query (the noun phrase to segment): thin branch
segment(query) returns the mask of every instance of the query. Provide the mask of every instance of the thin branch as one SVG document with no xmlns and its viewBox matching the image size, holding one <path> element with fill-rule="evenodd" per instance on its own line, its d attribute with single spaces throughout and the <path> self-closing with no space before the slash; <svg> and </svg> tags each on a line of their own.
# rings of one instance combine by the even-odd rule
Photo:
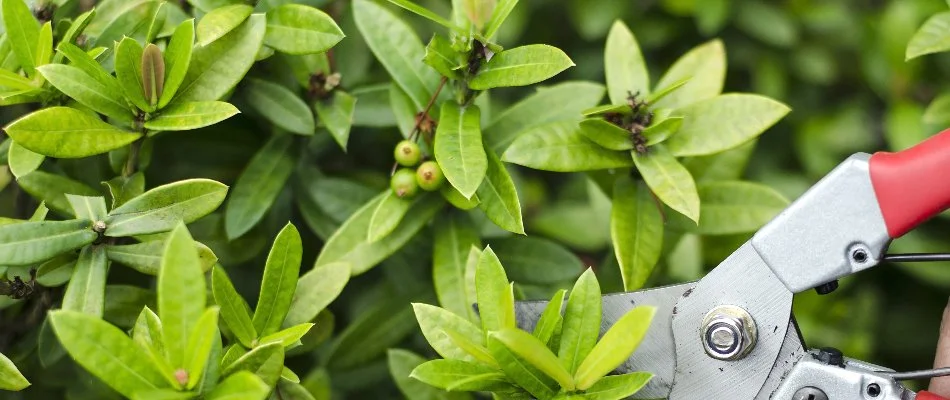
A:
<svg viewBox="0 0 950 400">
<path fill-rule="evenodd" d="M 421 114 L 417 114 L 416 121 L 413 129 L 407 139 L 410 141 L 416 140 L 420 131 L 420 127 L 422 122 L 428 114 L 446 83 L 447 79 L 444 75 L 441 79 L 436 91 L 434 93 L 430 98 L 426 106 Z M 394 175 L 398 167 L 398 163 L 394 162 L 393 167 L 392 165 L 390 176 Z"/>
</svg>

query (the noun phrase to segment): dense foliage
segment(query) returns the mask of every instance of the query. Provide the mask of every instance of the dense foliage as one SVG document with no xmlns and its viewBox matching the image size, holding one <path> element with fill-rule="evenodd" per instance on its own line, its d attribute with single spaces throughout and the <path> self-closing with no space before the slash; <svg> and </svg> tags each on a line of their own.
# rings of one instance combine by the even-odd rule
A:
<svg viewBox="0 0 950 400">
<path fill-rule="evenodd" d="M 635 308 L 599 340 L 599 294 L 698 279 L 850 152 L 903 149 L 950 124 L 950 100 L 941 83 L 950 71 L 943 51 L 950 50 L 950 11 L 942 0 L 859 1 L 666 0 L 641 2 L 568 0 L 187 0 L 1 0 L 0 5 L 0 116 L 4 125 L 0 178 L 0 398 L 123 398 L 473 398 L 472 392 L 493 392 L 503 398 L 623 398 L 650 380 L 649 371 L 606 376 L 649 332 L 652 309 Z M 810 346 L 829 345 L 901 370 L 927 367 L 950 276 L 944 264 L 882 267 L 842 281 L 842 288 L 827 297 L 806 293 L 797 298 L 796 313 Z M 947 250 L 943 217 L 892 244 L 896 252 Z M 550 299 L 553 305 L 531 333 L 515 328 L 511 304 L 519 299 Z"/>
</svg>

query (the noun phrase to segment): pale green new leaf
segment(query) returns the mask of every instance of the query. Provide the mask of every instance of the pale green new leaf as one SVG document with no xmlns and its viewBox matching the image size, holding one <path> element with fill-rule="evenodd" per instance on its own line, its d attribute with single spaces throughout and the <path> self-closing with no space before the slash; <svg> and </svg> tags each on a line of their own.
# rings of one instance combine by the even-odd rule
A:
<svg viewBox="0 0 950 400">
<path fill-rule="evenodd" d="M 666 118 L 659 122 L 658 121 L 642 131 L 642 134 L 646 140 L 646 145 L 649 146 L 663 142 L 673 135 L 678 132 L 683 123 L 683 117 L 677 116 Z"/>
<path fill-rule="evenodd" d="M 508 148 L 502 156 L 503 161 L 536 169 L 559 172 L 571 172 L 630 167 L 634 164 L 628 153 L 609 150 L 604 148 L 585 138 L 577 124 L 571 121 L 559 121 L 535 127 L 523 133 Z"/>
<path fill-rule="evenodd" d="M 157 282 L 158 314 L 163 324 L 163 338 L 165 342 L 167 359 L 173 368 L 187 368 L 190 359 L 187 347 L 192 333 L 205 308 L 205 280 L 200 265 L 200 261 L 191 236 L 184 224 L 179 223 L 168 237 Z"/>
<path fill-rule="evenodd" d="M 117 79 L 105 70 L 90 54 L 76 46 L 68 43 L 60 43 L 57 48 L 58 53 L 63 55 L 70 61 L 70 65 L 80 69 L 95 80 L 102 86 L 105 87 L 112 97 L 120 99 L 123 105 L 125 101 L 124 92 Z M 131 109 L 127 112 L 131 113 Z"/>
<path fill-rule="evenodd" d="M 407 350 L 393 348 L 387 351 L 387 358 L 390 374 L 401 392 L 407 399 L 414 400 L 457 400 L 468 399 L 467 395 L 463 393 L 447 393 L 410 376 L 413 370 L 428 360 L 420 356 Z"/>
<path fill-rule="evenodd" d="M 222 319 L 227 325 L 229 329 L 242 345 L 248 348 L 253 347 L 253 342 L 258 336 L 243 299 L 238 293 L 222 267 L 218 266 L 212 270 L 212 291 L 214 300 L 220 309 Z"/>
<path fill-rule="evenodd" d="M 927 107 L 922 117 L 923 122 L 930 124 L 941 125 L 950 123 L 950 94 L 943 94 L 934 98 Z"/>
<path fill-rule="evenodd" d="M 7 155 L 7 160 L 10 171 L 16 178 L 22 177 L 38 169 L 45 159 L 44 155 L 32 151 L 25 148 L 11 140 Z"/>
<path fill-rule="evenodd" d="M 206 46 L 230 32 L 236 28 L 248 18 L 254 10 L 253 7 L 243 4 L 234 4 L 213 9 L 202 17 L 198 22 L 196 32 L 197 41 L 200 46 Z"/>
<path fill-rule="evenodd" d="M 241 236 L 253 228 L 265 215 L 271 207 L 293 172 L 296 162 L 294 148 L 294 136 L 287 134 L 276 134 L 254 155 L 236 181 L 225 211 L 225 231 L 230 240 Z"/>
<path fill-rule="evenodd" d="M 299 345 L 301 340 L 310 330 L 315 324 L 313 323 L 302 323 L 276 332 L 262 337 L 260 340 L 260 344 L 279 343 L 286 348 L 293 346 L 295 344 Z"/>
<path fill-rule="evenodd" d="M 369 243 L 375 242 L 389 235 L 398 225 L 413 203 L 412 200 L 400 198 L 390 191 L 377 206 L 372 215 L 368 229 L 368 235 L 367 239 Z"/>
<path fill-rule="evenodd" d="M 290 54 L 305 54 L 325 52 L 342 40 L 346 36 L 340 28 L 329 15 L 315 7 L 299 4 L 284 4 L 276 8 L 269 10 L 266 14 L 267 26 L 264 43 L 278 51 Z"/>
<path fill-rule="evenodd" d="M 59 50 L 64 46 L 71 46 L 75 49 L 79 49 L 73 45 L 73 44 L 80 35 L 94 18 L 96 13 L 94 8 L 81 14 L 74 19 L 67 30 L 60 39 L 57 50 Z M 58 53 L 53 56 L 53 63 L 61 63 L 62 59 L 65 54 Z"/>
<path fill-rule="evenodd" d="M 600 287 L 593 270 L 587 269 L 576 282 L 569 295 L 566 309 L 564 313 L 558 356 L 563 366 L 571 373 L 576 373 L 578 368 L 594 347 L 599 336 L 600 330 L 602 303 Z"/>
<path fill-rule="evenodd" d="M 151 130 L 160 131 L 178 131 L 198 129 L 215 124 L 239 113 L 238 109 L 229 103 L 218 101 L 208 101 L 204 102 L 177 102 L 171 106 L 163 109 L 153 118 L 145 122 L 144 127 Z"/>
<path fill-rule="evenodd" d="M 207 179 L 189 179 L 156 187 L 112 210 L 106 220 L 107 228 L 105 234 L 112 237 L 131 236 L 169 231 L 181 222 L 190 223 L 214 211 L 223 201 L 227 193 L 228 187 L 218 182 Z"/>
<path fill-rule="evenodd" d="M 303 251 L 300 234 L 293 224 L 288 223 L 278 234 L 270 251 L 267 258 L 257 305 L 253 317 L 254 326 L 259 335 L 264 336 L 277 332 L 281 327 L 292 301 L 297 283 Z"/>
<path fill-rule="evenodd" d="M 578 389 L 583 390 L 588 389 L 601 378 L 622 364 L 636 349 L 646 335 L 656 311 L 656 307 L 646 306 L 638 306 L 628 312 L 613 324 L 577 369 L 575 376 Z"/>
<path fill-rule="evenodd" d="M 7 357 L 0 352 L 0 390 L 11 391 L 20 391 L 30 386 L 31 384 L 21 373 L 13 362 Z"/>
<path fill-rule="evenodd" d="M 111 245 L 107 247 L 107 255 L 110 260 L 127 266 L 147 275 L 157 276 L 161 267 L 161 260 L 165 244 L 165 240 L 151 240 L 145 242 L 127 245 Z M 217 261 L 217 257 L 212 250 L 202 243 L 195 242 L 201 264 L 201 270 L 206 271 L 212 267 Z"/>
<path fill-rule="evenodd" d="M 187 389 L 193 389 L 198 383 L 202 377 L 207 362 L 217 362 L 217 360 L 209 360 L 212 345 L 218 332 L 218 321 L 219 309 L 216 307 L 208 307 L 201 315 L 195 324 L 188 340 L 186 355 L 184 364 L 188 373 L 188 382 L 186 386 Z"/>
<path fill-rule="evenodd" d="M 631 136 L 631 132 L 623 128 L 601 118 L 589 118 L 580 122 L 580 127 L 579 132 L 583 134 L 585 138 L 596 144 L 609 150 L 621 151 L 633 149 L 634 145 Z"/>
<path fill-rule="evenodd" d="M 257 54 L 262 46 L 266 23 L 264 14 L 253 14 L 237 28 L 207 46 L 194 48 L 187 72 L 177 94 L 173 102 L 209 101 L 218 100 L 226 94 L 242 80 L 254 62 Z"/>
<path fill-rule="evenodd" d="M 18 90 L 30 90 L 37 89 L 33 82 L 14 72 L 4 69 L 0 69 L 0 86 Z"/>
<path fill-rule="evenodd" d="M 338 89 L 333 91 L 330 98 L 314 102 L 314 110 L 319 118 L 320 123 L 326 128 L 344 151 L 346 151 L 351 128 L 353 124 L 355 109 L 356 111 L 357 98 L 341 90 Z"/>
<path fill-rule="evenodd" d="M 288 131 L 302 135 L 313 135 L 315 130 L 315 123 L 313 114 L 305 102 L 297 95 L 282 85 L 254 78 L 250 78 L 245 82 L 246 100 L 250 106 L 254 108 L 275 125 Z"/>
<path fill-rule="evenodd" d="M 473 339 L 465 336 L 449 328 L 444 328 L 443 331 L 450 339 L 452 343 L 477 360 L 487 365 L 498 368 L 498 365 L 486 347 L 473 341 Z M 477 338 L 481 339 L 481 334 L 476 334 Z"/>
<path fill-rule="evenodd" d="M 459 79 L 463 76 L 459 70 L 465 67 L 467 64 L 464 54 L 457 51 L 453 48 L 451 42 L 442 35 L 435 33 L 427 45 L 425 51 L 424 62 L 436 70 L 445 77 L 453 79 Z"/>
<path fill-rule="evenodd" d="M 666 142 L 671 153 L 677 157 L 713 154 L 736 147 L 756 137 L 784 117 L 791 109 L 786 105 L 766 97 L 752 94 L 733 93 L 718 96 L 680 108 L 677 113 L 685 117 L 679 131 Z"/>
<path fill-rule="evenodd" d="M 622 177 L 616 181 L 613 191 L 613 199 L 611 213 L 611 236 L 615 255 L 619 264 L 625 290 L 632 291 L 642 288 L 652 273 L 661 255 L 663 235 L 663 217 L 648 187 L 641 182 L 636 183 L 628 177 Z"/>
<path fill-rule="evenodd" d="M 566 290 L 562 289 L 556 292 L 548 303 L 538 320 L 536 325 L 533 331 L 533 335 L 539 339 L 543 343 L 547 345 L 552 340 L 557 329 L 563 323 L 562 311 L 562 307 L 566 292 Z"/>
<path fill-rule="evenodd" d="M 700 199 L 693 179 L 688 170 L 662 145 L 656 145 L 649 148 L 647 153 L 642 155 L 631 151 L 632 158 L 646 183 L 657 197 L 671 208 L 698 223 L 700 216 Z"/>
<path fill-rule="evenodd" d="M 726 70 L 726 55 L 722 41 L 717 38 L 694 48 L 679 58 L 662 77 L 656 85 L 657 92 L 683 84 L 659 100 L 654 100 L 651 106 L 656 107 L 676 109 L 700 101 L 718 96 L 722 91 Z"/>
<path fill-rule="evenodd" d="M 190 66 L 195 39 L 195 27 L 193 18 L 181 23 L 175 30 L 164 52 L 164 61 L 166 68 L 166 74 L 164 84 L 164 89 L 159 100 L 158 108 L 161 109 L 168 105 L 176 95 L 185 78 Z"/>
<path fill-rule="evenodd" d="M 476 359 L 453 341 L 446 332 L 447 328 L 476 345 L 484 346 L 485 341 L 483 332 L 471 322 L 445 309 L 422 303 L 412 303 L 413 309 L 420 328 L 427 341 L 434 350 L 444 358 L 471 361 L 476 361 Z"/>
<path fill-rule="evenodd" d="M 21 188 L 35 198 L 43 202 L 51 209 L 65 216 L 74 216 L 72 209 L 65 196 L 66 193 L 73 194 L 91 196 L 97 196 L 102 194 L 96 190 L 91 188 L 80 182 L 58 175 L 38 170 L 19 178 L 18 183 Z"/>
<path fill-rule="evenodd" d="M 482 143 L 480 127 L 480 110 L 476 105 L 472 105 L 462 108 L 452 101 L 447 101 L 442 104 L 439 123 L 435 135 L 434 155 L 441 167 L 446 178 L 464 197 L 469 198 L 476 192 L 485 177 L 487 166 L 487 157 Z"/>
<path fill-rule="evenodd" d="M 484 90 L 498 87 L 525 86 L 546 80 L 576 64 L 561 50 L 552 46 L 539 44 L 518 47 L 506 50 L 494 55 L 489 61 L 480 67 L 474 78 L 467 83 L 472 90 Z"/>
<path fill-rule="evenodd" d="M 698 233 L 706 235 L 723 235 L 744 233 L 755 231 L 771 220 L 788 206 L 789 202 L 782 194 L 767 186 L 758 183 L 737 181 L 723 181 L 721 182 L 711 182 L 700 186 L 699 191 L 702 207 L 702 215 L 699 222 Z"/>
<path fill-rule="evenodd" d="M 240 371 L 249 371 L 254 373 L 267 384 L 272 387 L 276 384 L 280 377 L 284 361 L 284 353 L 283 346 L 279 343 L 269 343 L 271 344 L 262 345 L 251 350 L 226 367 L 223 372 L 225 376 L 233 374 Z"/>
<path fill-rule="evenodd" d="M 149 103 L 145 97 L 144 87 L 142 79 L 142 60 L 143 48 L 136 40 L 129 37 L 124 37 L 117 45 L 115 51 L 115 70 L 117 79 L 123 91 L 124 97 L 134 104 L 138 109 L 146 111 L 153 111 L 154 107 Z"/>
<path fill-rule="evenodd" d="M 141 137 L 142 133 L 124 131 L 102 121 L 94 114 L 68 107 L 49 107 L 29 114 L 9 124 L 5 130 L 18 144 L 34 152 L 57 158 L 82 158 L 104 153 L 128 145 Z M 59 65 L 61 67 L 71 67 Z"/>
<path fill-rule="evenodd" d="M 389 2 L 425 18 L 442 26 L 451 29 L 458 29 L 450 21 L 430 10 L 410 0 L 389 0 Z"/>
<path fill-rule="evenodd" d="M 163 374 L 170 384 L 178 386 L 178 382 L 174 380 L 173 373 L 165 357 L 165 352 L 164 341 L 162 337 L 162 323 L 158 316 L 147 306 L 144 306 L 134 324 L 131 335 L 134 343 L 147 353 L 152 361 Z"/>
<path fill-rule="evenodd" d="M 619 375 L 606 376 L 599 380 L 581 394 L 576 396 L 576 400 L 619 400 L 626 399 L 638 392 L 652 379 L 653 374 L 646 372 L 636 372 Z"/>
<path fill-rule="evenodd" d="M 187 400 L 195 398 L 196 394 L 192 392 L 185 392 L 172 389 L 158 389 L 154 390 L 144 390 L 136 393 L 130 400 Z"/>
<path fill-rule="evenodd" d="M 93 242 L 97 236 L 91 229 L 91 220 L 70 220 L 68 221 L 40 221 L 22 222 L 0 226 L 0 257 L 5 265 L 28 265 L 44 261 L 60 254 L 74 250 Z"/>
<path fill-rule="evenodd" d="M 517 4 L 519 0 L 498 0 L 494 8 L 490 19 L 485 27 L 485 37 L 490 39 L 494 36 Z"/>
<path fill-rule="evenodd" d="M 479 202 L 478 206 L 492 222 L 504 229 L 517 234 L 525 234 L 520 203 L 517 191 L 513 181 L 505 166 L 494 152 L 490 148 L 485 148 L 485 152 L 488 162 L 485 177 L 476 192 Z"/>
<path fill-rule="evenodd" d="M 53 50 L 53 44 L 52 21 L 46 21 L 41 27 L 40 32 L 35 44 L 36 48 L 34 64 L 37 67 L 48 64 L 50 63 Z"/>
<path fill-rule="evenodd" d="M 111 208 L 117 208 L 133 198 L 142 194 L 145 190 L 144 175 L 140 170 L 127 177 L 121 175 L 103 183 L 109 190 L 112 199 Z"/>
<path fill-rule="evenodd" d="M 342 291 L 348 281 L 351 274 L 350 264 L 343 262 L 339 262 L 317 266 L 301 276 L 297 282 L 297 286 L 288 313 L 284 319 L 282 327 L 286 328 L 311 321 L 335 299 Z"/>
<path fill-rule="evenodd" d="M 37 270 L 37 275 L 36 282 L 46 287 L 58 287 L 68 282 L 72 275 L 76 262 L 76 256 L 67 253 L 40 264 Z"/>
<path fill-rule="evenodd" d="M 642 96 L 650 93 L 649 78 L 649 72 L 644 61 L 638 42 L 627 26 L 622 21 L 618 20 L 613 23 L 607 38 L 606 42 L 604 66 L 609 97 L 612 104 L 626 104 L 628 96 L 639 92 Z"/>
<path fill-rule="evenodd" d="M 946 11 L 931 16 L 917 31 L 911 39 L 907 46 L 904 59 L 909 60 L 927 54 L 942 52 L 950 50 L 950 11 Z"/>
<path fill-rule="evenodd" d="M 85 196 L 69 194 L 64 194 L 72 207 L 77 218 L 90 220 L 93 221 L 100 221 L 104 219 L 108 212 L 106 206 L 105 199 L 100 196 Z"/>
<path fill-rule="evenodd" d="M 444 390 L 461 380 L 480 375 L 494 373 L 498 371 L 493 368 L 472 362 L 459 360 L 438 359 L 422 363 L 413 369 L 409 376 L 430 385 Z"/>
<path fill-rule="evenodd" d="M 245 371 L 239 371 L 229 376 L 219 383 L 217 387 L 207 395 L 207 400 L 265 400 L 272 388 L 260 378 L 251 372 Z"/>
<path fill-rule="evenodd" d="M 558 391 L 559 384 L 544 373 L 516 355 L 504 344 L 494 337 L 490 337 L 488 341 L 488 347 L 493 356 L 498 362 L 508 379 L 514 382 L 520 387 L 528 392 L 536 399 L 552 399 Z"/>
<path fill-rule="evenodd" d="M 574 379 L 554 354 L 537 338 L 526 332 L 516 328 L 508 328 L 490 333 L 490 337 L 501 342 L 513 353 L 553 379 L 566 391 L 573 391 L 575 387 Z"/>
<path fill-rule="evenodd" d="M 2 2 L 2 16 L 5 32 L 14 53 L 21 67 L 28 77 L 34 77 L 36 44 L 36 40 L 40 33 L 40 25 L 34 17 L 26 2 L 22 0 L 8 0 Z"/>
<path fill-rule="evenodd" d="M 433 221 L 434 225 L 433 264 L 432 276 L 436 293 L 440 304 L 446 309 L 471 321 L 478 321 L 473 306 L 476 301 L 475 296 L 469 297 L 466 288 L 466 281 L 465 276 L 468 257 L 470 250 L 473 246 L 480 248 L 479 232 L 465 213 L 454 212 L 438 218 Z"/>
<path fill-rule="evenodd" d="M 494 252 L 490 247 L 486 247 L 480 257 L 475 276 L 478 308 L 483 330 L 487 332 L 515 326 L 514 303 L 513 292 L 501 263 Z"/>
</svg>

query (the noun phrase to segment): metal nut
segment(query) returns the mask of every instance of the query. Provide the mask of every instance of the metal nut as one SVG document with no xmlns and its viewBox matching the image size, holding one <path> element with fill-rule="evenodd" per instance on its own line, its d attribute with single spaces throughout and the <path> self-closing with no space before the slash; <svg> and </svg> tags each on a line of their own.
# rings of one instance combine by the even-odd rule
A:
<svg viewBox="0 0 950 400">
<path fill-rule="evenodd" d="M 740 307 L 727 305 L 717 307 L 709 312 L 705 317 L 703 322 L 702 337 L 705 352 L 711 357 L 720 360 L 732 361 L 743 358 L 754 348 L 757 337 L 757 331 L 755 323 L 750 314 Z"/>
</svg>

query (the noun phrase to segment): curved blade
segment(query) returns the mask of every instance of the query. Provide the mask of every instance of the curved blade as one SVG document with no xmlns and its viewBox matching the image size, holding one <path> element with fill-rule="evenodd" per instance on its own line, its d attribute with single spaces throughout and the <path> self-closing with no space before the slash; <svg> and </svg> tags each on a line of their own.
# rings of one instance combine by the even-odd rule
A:
<svg viewBox="0 0 950 400">
<path fill-rule="evenodd" d="M 755 399 L 756 400 L 766 400 L 771 399 L 773 395 L 787 375 L 798 361 L 807 353 L 804 347 L 804 343 L 800 331 L 793 317 L 787 329 L 785 339 L 769 375 Z"/>
<path fill-rule="evenodd" d="M 603 295 L 603 316 L 601 324 L 601 335 L 607 331 L 612 325 L 628 311 L 637 306 L 648 305 L 656 307 L 657 311 L 648 333 L 633 355 L 616 370 L 620 373 L 639 371 L 648 371 L 655 375 L 647 385 L 633 397 L 637 399 L 648 399 L 665 398 L 670 394 L 675 372 L 676 351 L 673 340 L 672 317 L 676 312 L 676 302 L 694 286 L 694 282 L 631 292 Z M 520 301 L 515 304 L 516 319 L 519 328 L 532 333 L 548 301 Z"/>
</svg>

